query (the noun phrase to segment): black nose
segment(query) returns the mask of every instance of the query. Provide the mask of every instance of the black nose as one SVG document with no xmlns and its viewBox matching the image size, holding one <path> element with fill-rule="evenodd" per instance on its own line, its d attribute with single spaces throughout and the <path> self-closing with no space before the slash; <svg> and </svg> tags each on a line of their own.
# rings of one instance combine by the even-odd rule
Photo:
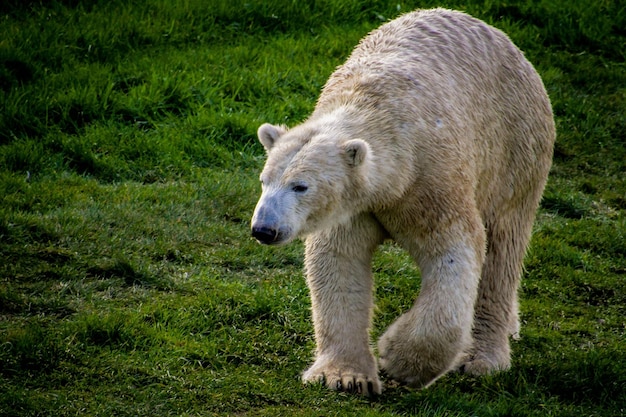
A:
<svg viewBox="0 0 626 417">
<path fill-rule="evenodd" d="M 277 230 L 271 228 L 265 227 L 252 227 L 252 236 L 262 243 L 267 244 L 276 241 L 278 234 Z"/>
</svg>

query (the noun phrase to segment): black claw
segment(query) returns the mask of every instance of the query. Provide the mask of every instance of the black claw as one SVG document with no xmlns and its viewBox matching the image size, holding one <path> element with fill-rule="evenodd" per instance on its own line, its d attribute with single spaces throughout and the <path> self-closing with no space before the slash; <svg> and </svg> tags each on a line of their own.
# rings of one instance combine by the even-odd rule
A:
<svg viewBox="0 0 626 417">
<path fill-rule="evenodd" d="M 357 392 L 358 394 L 362 394 L 363 390 L 362 391 L 363 386 L 362 388 L 362 383 L 360 380 L 357 384 Z"/>
<path fill-rule="evenodd" d="M 367 385 L 368 391 L 369 393 L 373 395 L 374 394 L 373 383 L 374 382 L 368 381 Z"/>
<path fill-rule="evenodd" d="M 352 382 L 348 382 L 348 384 L 347 391 L 349 392 L 353 392 L 353 384 Z"/>
<path fill-rule="evenodd" d="M 465 370 L 466 364 L 462 364 L 464 365 L 461 365 L 458 369 L 460 373 L 465 373 Z"/>
<path fill-rule="evenodd" d="M 342 383 L 341 380 L 337 381 L 336 386 L 336 387 L 338 391 L 342 391 Z"/>
</svg>

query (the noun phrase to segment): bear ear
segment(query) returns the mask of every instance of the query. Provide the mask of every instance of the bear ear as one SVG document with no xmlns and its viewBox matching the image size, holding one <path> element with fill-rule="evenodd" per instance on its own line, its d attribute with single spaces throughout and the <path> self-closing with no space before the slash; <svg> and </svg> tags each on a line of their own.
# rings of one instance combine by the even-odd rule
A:
<svg viewBox="0 0 626 417">
<path fill-rule="evenodd" d="M 349 166 L 357 167 L 362 164 L 367 157 L 370 152 L 370 148 L 368 144 L 364 141 L 360 139 L 353 139 L 349 140 L 343 144 L 344 155 Z"/>
<path fill-rule="evenodd" d="M 273 125 L 268 123 L 265 123 L 259 127 L 257 133 L 259 140 L 264 147 L 267 152 L 269 152 L 276 142 L 287 130 L 284 126 Z"/>
</svg>

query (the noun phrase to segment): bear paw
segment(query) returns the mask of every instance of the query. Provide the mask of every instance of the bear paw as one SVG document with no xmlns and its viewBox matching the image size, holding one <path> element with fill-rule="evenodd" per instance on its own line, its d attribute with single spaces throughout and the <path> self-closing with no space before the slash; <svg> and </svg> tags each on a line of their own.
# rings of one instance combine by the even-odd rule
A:
<svg viewBox="0 0 626 417">
<path fill-rule="evenodd" d="M 416 350 L 412 349 L 403 349 L 399 344 L 389 340 L 382 339 L 379 343 L 379 364 L 382 371 L 393 381 L 400 384 L 418 388 L 424 388 L 432 383 L 445 372 L 446 367 L 434 367 L 426 361 L 421 359 Z"/>
<path fill-rule="evenodd" d="M 378 373 L 375 365 L 368 366 L 368 372 L 358 371 L 350 367 L 342 367 L 327 363 L 318 360 L 303 374 L 302 379 L 305 384 L 320 383 L 333 390 L 369 396 L 381 394 L 382 390 L 382 386 L 377 374 Z"/>
<path fill-rule="evenodd" d="M 472 355 L 464 359 L 459 367 L 459 371 L 465 373 L 476 376 L 480 376 L 510 369 L 510 357 L 507 355 L 498 355 L 501 357 L 496 357 L 496 355 L 475 354 L 477 355 Z"/>
<path fill-rule="evenodd" d="M 410 322 L 406 320 L 407 315 L 402 317 L 393 324 L 381 338 L 378 345 L 379 351 L 379 364 L 381 368 L 390 378 L 399 383 L 418 388 L 424 388 L 431 384 L 445 373 L 454 368 L 463 349 L 462 336 L 460 331 L 450 330 L 446 338 L 436 339 L 425 334 L 421 337 L 409 338 L 412 333 L 409 328 Z"/>
</svg>

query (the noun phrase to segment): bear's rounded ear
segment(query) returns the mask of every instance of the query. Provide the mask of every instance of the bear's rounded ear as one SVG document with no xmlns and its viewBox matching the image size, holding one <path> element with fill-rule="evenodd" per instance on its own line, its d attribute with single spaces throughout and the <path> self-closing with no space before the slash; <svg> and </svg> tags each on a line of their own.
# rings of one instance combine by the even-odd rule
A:
<svg viewBox="0 0 626 417">
<path fill-rule="evenodd" d="M 353 139 L 349 140 L 343 144 L 344 155 L 348 165 L 355 167 L 361 165 L 367 157 L 370 152 L 370 148 L 368 144 L 364 141 L 360 139 Z"/>
<path fill-rule="evenodd" d="M 276 142 L 287 130 L 284 126 L 273 125 L 268 123 L 265 123 L 258 128 L 257 133 L 259 140 L 264 147 L 267 152 L 269 152 Z"/>
</svg>

